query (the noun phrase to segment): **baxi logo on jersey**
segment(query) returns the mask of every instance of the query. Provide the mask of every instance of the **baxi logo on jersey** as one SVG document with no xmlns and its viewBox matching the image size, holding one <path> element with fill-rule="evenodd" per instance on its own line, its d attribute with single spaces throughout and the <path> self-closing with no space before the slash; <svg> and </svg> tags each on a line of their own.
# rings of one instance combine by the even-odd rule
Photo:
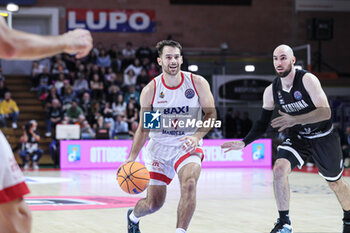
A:
<svg viewBox="0 0 350 233">
<path fill-rule="evenodd" d="M 264 159 L 265 155 L 265 145 L 262 143 L 254 143 L 252 146 L 252 154 L 253 160 L 260 160 Z"/>
<path fill-rule="evenodd" d="M 160 129 L 161 127 L 161 114 L 158 109 L 155 113 L 155 111 L 146 111 L 144 112 L 143 121 L 143 128 L 146 129 Z"/>
<path fill-rule="evenodd" d="M 67 158 L 68 156 L 68 162 L 72 163 L 75 162 L 80 161 L 81 155 L 80 145 L 68 145 L 68 149 L 67 150 L 68 154 Z"/>
</svg>

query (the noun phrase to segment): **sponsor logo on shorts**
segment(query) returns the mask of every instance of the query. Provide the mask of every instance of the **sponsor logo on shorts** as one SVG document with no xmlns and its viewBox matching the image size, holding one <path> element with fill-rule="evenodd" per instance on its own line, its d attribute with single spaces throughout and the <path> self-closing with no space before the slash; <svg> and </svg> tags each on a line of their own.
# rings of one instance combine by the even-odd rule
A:
<svg viewBox="0 0 350 233">
<path fill-rule="evenodd" d="M 290 145 L 291 147 L 292 144 L 291 140 L 292 139 L 288 138 L 281 144 L 286 145 Z"/>
<path fill-rule="evenodd" d="M 81 152 L 80 145 L 68 145 L 67 154 L 68 152 L 67 159 L 68 157 L 68 162 L 72 163 L 75 162 L 80 161 L 81 156 Z"/>
</svg>

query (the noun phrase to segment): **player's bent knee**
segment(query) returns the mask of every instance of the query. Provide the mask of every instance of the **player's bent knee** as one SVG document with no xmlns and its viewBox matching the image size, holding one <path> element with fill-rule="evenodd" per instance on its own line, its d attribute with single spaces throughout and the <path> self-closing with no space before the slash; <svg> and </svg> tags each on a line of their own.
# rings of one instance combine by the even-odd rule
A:
<svg viewBox="0 0 350 233">
<path fill-rule="evenodd" d="M 154 201 L 150 202 L 149 207 L 149 209 L 152 213 L 157 211 L 163 206 L 164 202 L 165 201 L 156 200 L 158 201 Z"/>
<path fill-rule="evenodd" d="M 331 181 L 327 181 L 327 182 L 329 186 L 334 192 L 338 192 L 342 185 L 344 184 L 343 179 L 339 179 L 339 180 L 333 182 Z"/>
<path fill-rule="evenodd" d="M 283 163 L 276 163 L 273 169 L 274 178 L 278 178 L 287 176 L 289 172 L 289 170 L 287 164 Z"/>
<path fill-rule="evenodd" d="M 186 181 L 182 183 L 182 187 L 181 187 L 183 191 L 189 193 L 195 191 L 196 185 L 196 179 L 194 178 L 190 178 L 186 179 Z"/>
<path fill-rule="evenodd" d="M 25 203 L 23 199 L 21 200 L 16 200 L 11 203 L 14 203 L 8 206 L 11 207 L 7 209 L 7 222 L 6 224 L 8 228 L 8 233 L 30 233 L 31 231 L 32 220 L 32 216 L 31 212 L 29 208 Z"/>
</svg>

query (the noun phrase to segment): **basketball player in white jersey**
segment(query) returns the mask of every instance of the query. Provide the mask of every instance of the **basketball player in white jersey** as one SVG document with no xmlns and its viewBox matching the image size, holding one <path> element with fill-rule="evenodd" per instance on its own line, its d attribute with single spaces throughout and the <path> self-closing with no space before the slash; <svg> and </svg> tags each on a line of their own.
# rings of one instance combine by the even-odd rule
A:
<svg viewBox="0 0 350 233">
<path fill-rule="evenodd" d="M 58 36 L 41 36 L 10 29 L 7 25 L 3 17 L 0 17 L 0 58 L 5 59 L 38 59 L 64 52 L 76 54 L 76 58 L 80 58 L 86 56 L 92 48 L 92 40 L 90 32 L 81 29 L 72 31 Z M 0 130 L 0 233 L 27 233 L 31 231 L 31 214 L 28 207 L 23 200 L 23 196 L 29 193 L 29 190 L 25 183 L 22 173 L 13 155 L 13 153 L 3 133 Z"/>
<path fill-rule="evenodd" d="M 196 187 L 201 169 L 201 162 L 203 158 L 203 152 L 200 147 L 202 139 L 210 129 L 209 127 L 196 130 L 186 129 L 180 127 L 164 128 L 158 131 L 152 129 L 150 133 L 144 129 L 144 111 L 152 109 L 158 112 L 153 116 L 157 118 L 159 113 L 164 117 L 173 113 L 179 115 L 190 112 L 191 110 L 199 112 L 203 110 L 204 114 L 203 120 L 211 119 L 216 120 L 216 114 L 213 97 L 208 83 L 203 77 L 179 70 L 183 60 L 181 53 L 182 46 L 177 42 L 170 40 L 159 41 L 156 47 L 158 51 L 158 63 L 162 68 L 162 73 L 147 85 L 142 91 L 140 100 L 141 106 L 140 123 L 135 135 L 132 148 L 129 156 L 125 163 L 135 161 L 147 138 L 150 136 L 150 140 L 146 148 L 146 153 L 144 156 L 146 166 L 150 173 L 150 184 L 147 190 L 147 197 L 141 200 L 136 204 L 135 208 L 128 211 L 128 233 L 140 233 L 139 224 L 140 217 L 150 214 L 160 209 L 165 201 L 167 187 L 177 172 L 181 186 L 181 196 L 177 212 L 177 220 L 176 233 L 185 233 L 188 227 L 196 206 Z"/>
</svg>

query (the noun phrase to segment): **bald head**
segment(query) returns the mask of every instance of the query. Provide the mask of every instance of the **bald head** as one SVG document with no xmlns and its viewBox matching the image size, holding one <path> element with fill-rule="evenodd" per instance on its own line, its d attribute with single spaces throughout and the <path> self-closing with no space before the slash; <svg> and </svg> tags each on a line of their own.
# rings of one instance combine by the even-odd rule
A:
<svg viewBox="0 0 350 233">
<path fill-rule="evenodd" d="M 294 54 L 292 48 L 290 46 L 284 44 L 277 46 L 274 51 L 272 56 L 277 56 L 282 54 L 286 54 L 289 58 L 293 58 L 294 56 Z"/>
<path fill-rule="evenodd" d="M 293 51 L 291 47 L 287 45 L 283 44 L 275 48 L 274 52 L 273 53 L 273 61 L 275 69 L 277 75 L 282 78 L 287 77 L 290 73 L 293 77 L 295 59 Z"/>
</svg>

